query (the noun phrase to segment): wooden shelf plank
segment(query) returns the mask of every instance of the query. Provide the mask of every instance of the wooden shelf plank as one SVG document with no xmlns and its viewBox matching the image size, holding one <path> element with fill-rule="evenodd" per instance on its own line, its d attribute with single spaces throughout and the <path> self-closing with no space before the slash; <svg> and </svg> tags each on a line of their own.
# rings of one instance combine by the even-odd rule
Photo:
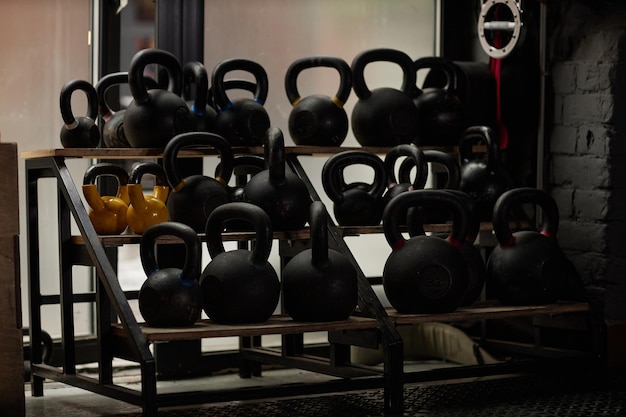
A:
<svg viewBox="0 0 626 417">
<path fill-rule="evenodd" d="M 402 314 L 391 308 L 387 309 L 388 314 L 393 321 L 397 324 L 416 324 L 428 322 L 445 322 L 472 321 L 484 319 L 498 319 L 522 317 L 526 317 L 538 315 L 550 315 L 581 312 L 588 312 L 590 308 L 587 303 L 579 302 L 562 302 L 554 304 L 531 306 L 507 306 L 494 304 L 480 305 L 460 308 L 455 311 L 450 313 L 434 314 Z"/>
<path fill-rule="evenodd" d="M 308 332 L 365 329 L 377 328 L 376 320 L 368 318 L 354 316 L 342 321 L 326 322 L 297 322 L 286 316 L 272 316 L 268 321 L 256 324 L 246 324 L 232 325 L 216 324 L 209 320 L 201 320 L 192 326 L 181 328 L 156 328 L 141 324 L 142 332 L 148 342 L 180 340 L 192 340 L 204 338 L 210 338 L 240 336 L 253 336 L 275 334 L 295 334 Z M 125 332 L 121 324 L 113 324 L 112 329 L 112 335 L 124 338 Z"/>
</svg>

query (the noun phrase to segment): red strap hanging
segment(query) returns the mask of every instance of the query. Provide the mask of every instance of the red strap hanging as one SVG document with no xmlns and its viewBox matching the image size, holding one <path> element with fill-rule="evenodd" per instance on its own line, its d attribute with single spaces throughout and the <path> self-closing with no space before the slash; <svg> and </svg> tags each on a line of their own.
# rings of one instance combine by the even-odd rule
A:
<svg viewBox="0 0 626 417">
<path fill-rule="evenodd" d="M 508 131 L 502 119 L 501 108 L 501 71 L 502 59 L 494 58 L 490 58 L 490 70 L 495 79 L 496 87 L 496 121 L 499 137 L 499 144 L 501 149 L 506 149 L 508 145 Z M 501 31 L 495 31 L 493 41 L 495 48 L 501 48 L 503 43 Z M 494 9 L 494 16 L 496 20 L 498 17 L 498 12 L 500 7 L 499 6 Z"/>
</svg>

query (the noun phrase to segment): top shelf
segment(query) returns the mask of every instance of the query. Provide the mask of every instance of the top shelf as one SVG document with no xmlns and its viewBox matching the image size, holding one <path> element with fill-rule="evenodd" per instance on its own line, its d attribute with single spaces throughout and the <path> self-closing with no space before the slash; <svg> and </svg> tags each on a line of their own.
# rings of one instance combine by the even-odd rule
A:
<svg viewBox="0 0 626 417">
<path fill-rule="evenodd" d="M 163 148 L 60 148 L 58 149 L 45 149 L 20 152 L 21 159 L 32 159 L 54 157 L 77 158 L 110 159 L 130 159 L 153 158 L 162 158 Z M 285 146 L 285 153 L 299 155 L 330 155 L 349 150 L 360 150 L 376 154 L 385 154 L 392 148 L 388 147 L 337 147 L 315 146 Z M 178 155 L 182 157 L 199 157 L 218 154 L 213 148 L 203 148 L 201 149 L 183 149 Z M 265 152 L 262 146 L 255 147 L 232 147 L 233 154 L 257 154 L 261 155 Z M 419 147 L 423 150 L 435 149 L 451 153 L 458 153 L 458 147 Z"/>
</svg>

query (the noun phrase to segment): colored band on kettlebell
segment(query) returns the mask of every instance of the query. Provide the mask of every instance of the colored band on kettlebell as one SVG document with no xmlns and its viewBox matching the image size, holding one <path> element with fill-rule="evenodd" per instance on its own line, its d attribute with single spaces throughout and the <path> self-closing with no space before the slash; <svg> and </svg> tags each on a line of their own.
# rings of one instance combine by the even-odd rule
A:
<svg viewBox="0 0 626 417">
<path fill-rule="evenodd" d="M 343 108 L 344 104 L 344 102 L 340 100 L 337 96 L 335 96 L 331 98 L 331 100 L 337 107 L 342 108 Z"/>
<path fill-rule="evenodd" d="M 505 243 L 500 244 L 501 249 L 502 248 L 506 248 L 514 246 L 516 242 L 516 240 L 515 236 L 511 236 Z"/>
<path fill-rule="evenodd" d="M 216 176 L 215 179 L 216 181 L 225 186 L 227 186 L 227 181 L 225 181 L 222 177 Z"/>
<path fill-rule="evenodd" d="M 300 97 L 298 97 L 294 99 L 291 103 L 292 107 L 294 107 L 300 102 L 302 98 Z"/>
<path fill-rule="evenodd" d="M 182 278 L 182 272 L 177 275 L 178 282 L 179 281 L 183 286 L 188 287 L 192 287 L 194 284 L 194 280 L 187 280 Z"/>
<path fill-rule="evenodd" d="M 548 230 L 542 230 L 539 232 L 542 236 L 543 235 L 551 239 L 555 238 L 554 237 Z"/>
<path fill-rule="evenodd" d="M 204 116 L 206 112 L 205 111 L 204 109 L 197 109 L 194 103 L 193 105 L 192 103 L 191 107 L 191 111 L 194 115 L 203 116 Z"/>
<path fill-rule="evenodd" d="M 78 120 L 74 119 L 74 120 L 71 124 L 67 124 L 65 125 L 66 129 L 71 130 L 72 130 L 78 127 L 79 125 L 79 124 Z"/>
<path fill-rule="evenodd" d="M 387 189 L 391 189 L 399 184 L 396 182 L 391 182 L 393 183 L 389 183 L 387 186 Z"/>
<path fill-rule="evenodd" d="M 451 245 L 457 249 L 460 249 L 462 246 L 462 242 L 449 236 L 446 239 Z"/>
<path fill-rule="evenodd" d="M 395 251 L 400 249 L 405 245 L 406 241 L 405 239 L 401 239 L 394 243 L 395 244 L 391 245 L 392 251 Z"/>
<path fill-rule="evenodd" d="M 185 179 L 184 179 L 180 181 L 173 189 L 174 192 L 178 192 L 182 190 L 185 187 L 186 183 Z"/>
<path fill-rule="evenodd" d="M 232 102 L 228 102 L 224 107 L 220 109 L 220 113 L 221 113 L 229 111 L 233 108 L 234 104 Z"/>
</svg>

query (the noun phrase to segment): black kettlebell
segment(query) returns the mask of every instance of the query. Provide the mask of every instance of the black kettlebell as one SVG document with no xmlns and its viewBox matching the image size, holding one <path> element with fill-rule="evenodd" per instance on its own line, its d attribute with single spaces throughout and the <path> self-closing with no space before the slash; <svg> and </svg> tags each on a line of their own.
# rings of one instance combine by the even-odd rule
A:
<svg viewBox="0 0 626 417">
<path fill-rule="evenodd" d="M 384 164 L 386 172 L 387 184 L 387 190 L 383 197 L 385 206 L 391 199 L 401 193 L 418 189 L 423 189 L 427 181 L 428 175 L 428 168 L 424 154 L 417 146 L 408 144 L 403 144 L 395 146 L 388 151 L 384 159 Z M 395 172 L 397 162 L 400 158 L 411 159 L 413 166 L 417 166 L 417 172 L 414 181 L 398 182 Z"/>
<path fill-rule="evenodd" d="M 412 99 L 416 81 L 416 72 L 413 67 L 413 60 L 404 52 L 392 49 L 381 48 L 363 51 L 354 58 L 351 66 L 353 81 L 353 89 L 358 98 L 351 115 L 351 126 L 355 137 L 362 146 L 376 146 L 389 147 L 401 144 L 411 143 L 415 140 L 417 132 L 416 109 Z M 368 64 L 380 61 L 398 64 L 403 72 L 402 84 L 400 89 L 385 87 L 370 90 L 366 84 L 364 70 Z"/>
<path fill-rule="evenodd" d="M 259 155 L 250 155 L 242 154 L 240 155 L 235 155 L 233 162 L 233 177 L 235 177 L 235 183 L 233 186 L 229 186 L 232 201 L 243 201 L 243 189 L 245 185 L 251 177 L 264 170 L 267 169 L 267 163 L 264 157 Z M 222 169 L 221 163 L 217 163 L 215 170 L 215 176 L 218 176 Z"/>
<path fill-rule="evenodd" d="M 348 150 L 330 156 L 324 164 L 321 173 L 322 186 L 329 199 L 333 201 L 333 213 L 338 224 L 344 226 L 366 226 L 379 225 L 382 219 L 382 214 L 384 205 L 382 197 L 387 185 L 384 162 L 380 157 L 367 151 L 357 150 Z M 372 168 L 374 176 L 371 183 L 357 182 L 346 184 L 344 177 L 344 171 L 348 166 L 362 165 Z"/>
<path fill-rule="evenodd" d="M 158 327 L 178 327 L 191 326 L 201 317 L 202 309 L 202 292 L 198 280 L 200 276 L 200 269 L 197 261 L 201 255 L 201 243 L 195 231 L 186 225 L 174 222 L 165 222 L 149 227 L 142 236 L 140 243 L 140 256 L 142 265 L 147 277 L 140 289 L 138 299 L 140 313 L 149 326 Z M 171 236 L 179 238 L 185 245 L 187 251 L 183 268 L 170 267 L 166 268 L 159 268 L 155 253 L 155 243 L 159 237 Z"/>
<path fill-rule="evenodd" d="M 177 58 L 170 52 L 154 48 L 149 48 L 136 52 L 131 61 L 128 77 L 128 81 L 133 100 L 126 109 L 124 117 L 124 131 L 129 144 L 135 148 L 163 148 L 176 135 L 189 131 L 191 123 L 191 115 L 186 103 L 180 95 L 182 91 L 182 68 Z M 145 82 L 144 69 L 151 64 L 157 64 L 165 68 L 168 74 L 169 85 L 167 90 L 158 88 L 148 90 Z"/>
<path fill-rule="evenodd" d="M 215 132 L 215 120 L 217 116 L 217 111 L 209 104 L 209 77 L 205 66 L 200 61 L 189 61 L 183 67 L 183 96 L 191 114 L 191 123 L 190 130 L 202 132 Z"/>
<path fill-rule="evenodd" d="M 507 190 L 499 197 L 494 207 L 493 220 L 493 229 L 499 244 L 492 251 L 487 262 L 487 287 L 501 303 L 509 305 L 535 305 L 546 304 L 565 299 L 584 299 L 584 290 L 579 276 L 560 248 L 556 238 L 559 224 L 559 212 L 555 201 L 547 191 L 526 187 Z M 523 204 L 531 204 L 542 209 L 542 224 L 535 229 L 512 232 L 509 223 L 511 211 Z"/>
<path fill-rule="evenodd" d="M 323 322 L 343 320 L 347 319 L 355 309 L 358 299 L 357 277 L 355 267 L 345 255 L 328 247 L 328 232 L 327 228 L 328 214 L 324 205 L 321 201 L 316 201 L 311 204 L 309 221 L 311 237 L 310 249 L 305 249 L 290 260 L 283 269 L 282 278 L 283 304 L 286 312 L 296 321 L 307 322 Z"/>
<path fill-rule="evenodd" d="M 443 313 L 455 311 L 461 304 L 468 286 L 467 267 L 459 249 L 467 235 L 467 208 L 459 197 L 441 190 L 415 190 L 400 194 L 390 201 L 383 212 L 383 226 L 385 237 L 392 250 L 384 266 L 382 280 L 385 293 L 391 305 L 400 313 Z M 419 235 L 406 240 L 402 234 L 399 225 L 405 220 L 408 208 L 418 206 L 427 206 L 448 210 L 452 215 L 452 229 L 448 237 L 444 239 L 434 236 Z"/>
<path fill-rule="evenodd" d="M 217 134 L 206 132 L 189 132 L 175 136 L 166 146 L 163 153 L 163 167 L 171 190 L 166 203 L 170 216 L 170 220 L 184 223 L 190 226 L 197 232 L 204 231 L 207 219 L 211 212 L 217 207 L 231 201 L 231 196 L 227 184 L 232 174 L 233 168 L 233 153 L 226 140 Z M 220 157 L 221 167 L 221 172 L 213 178 L 200 174 L 196 174 L 183 178 L 179 169 L 180 160 L 178 153 L 185 148 L 200 148 L 198 147 L 212 148 L 216 149 Z"/>
<path fill-rule="evenodd" d="M 307 146 L 340 146 L 345 139 L 348 132 L 349 124 L 347 115 L 343 106 L 349 97 L 352 87 L 352 78 L 350 65 L 341 58 L 327 56 L 317 56 L 298 59 L 289 66 L 285 75 L 285 88 L 288 99 L 293 107 L 289 115 L 288 124 L 290 136 L 296 145 Z M 337 93 L 332 97 L 325 95 L 317 94 L 301 97 L 297 84 L 298 77 L 303 70 L 320 67 L 334 68 L 339 73 L 339 84 Z"/>
<path fill-rule="evenodd" d="M 501 194 L 513 187 L 512 179 L 504 169 L 501 162 L 498 142 L 494 135 L 494 131 L 490 127 L 484 126 L 472 126 L 465 130 L 461 139 L 459 147 L 459 155 L 461 170 L 461 178 L 459 189 L 467 193 L 475 199 L 481 221 L 491 221 L 494 204 Z M 487 149 L 486 155 L 481 157 L 474 152 L 472 147 L 477 144 L 484 144 Z"/>
<path fill-rule="evenodd" d="M 95 122 L 98 114 L 98 97 L 95 87 L 90 83 L 84 80 L 75 79 L 68 82 L 62 87 L 60 94 L 60 111 L 64 124 L 60 131 L 60 139 L 61 143 L 64 148 L 93 148 L 97 147 L 100 141 L 100 132 Z M 78 90 L 84 92 L 87 98 L 87 111 L 86 116 L 75 117 L 72 110 L 71 100 L 73 93 Z"/>
<path fill-rule="evenodd" d="M 446 177 L 443 185 L 434 183 L 432 188 L 439 189 L 449 189 L 458 190 L 460 183 L 460 166 L 457 160 L 450 154 L 439 150 L 429 149 L 423 151 L 425 161 L 429 164 L 434 164 L 444 168 Z M 411 182 L 411 172 L 415 166 L 413 158 L 405 158 L 400 165 L 398 172 L 398 181 L 401 183 L 407 183 Z M 443 223 L 449 219 L 449 215 L 444 212 L 431 210 L 425 213 L 422 213 L 423 217 L 422 221 L 427 224 L 436 224 Z M 438 182 L 439 178 L 436 171 L 435 174 L 435 182 Z"/>
<path fill-rule="evenodd" d="M 272 245 L 273 233 L 272 225 L 269 217 L 261 208 L 249 203 L 241 202 L 231 202 L 215 209 L 210 215 L 206 225 L 207 246 L 211 260 L 202 273 L 200 280 L 203 296 L 203 307 L 206 314 L 216 323 L 228 324 L 257 323 L 267 321 L 277 307 L 280 294 L 280 283 L 275 270 L 268 261 Z M 222 242 L 222 232 L 226 223 L 234 220 L 249 222 L 256 231 L 254 250 L 238 249 L 226 252 Z"/>
<path fill-rule="evenodd" d="M 264 134 L 270 126 L 269 115 L 263 106 L 268 94 L 268 77 L 266 71 L 259 63 L 245 59 L 228 59 L 217 64 L 213 70 L 211 77 L 213 100 L 218 113 L 216 117 L 216 132 L 223 136 L 233 146 L 259 146 L 263 144 Z M 244 71 L 255 77 L 256 86 L 253 98 L 242 98 L 231 101 L 226 93 L 225 75 L 233 71 Z"/>
<path fill-rule="evenodd" d="M 480 229 L 480 221 L 477 215 L 475 203 L 472 197 L 465 193 L 458 190 L 448 189 L 444 189 L 443 191 L 455 194 L 463 201 L 467 208 L 468 214 L 468 221 L 467 234 L 459 249 L 467 266 L 468 285 L 462 300 L 460 306 L 466 306 L 475 302 L 480 295 L 484 286 L 486 278 L 486 265 L 478 247 L 474 244 Z M 432 217 L 433 211 L 436 211 L 438 215 L 442 211 L 431 207 L 430 208 L 435 210 L 421 210 L 417 207 L 412 207 L 408 210 L 407 219 L 407 229 L 410 237 L 426 234 L 423 225 L 426 224 L 425 217 Z M 434 235 L 445 239 L 449 235 L 446 233 L 438 233 Z"/>
<path fill-rule="evenodd" d="M 311 199 L 307 188 L 302 179 L 286 167 L 285 158 L 283 133 L 279 128 L 273 127 L 267 130 L 264 147 L 268 168 L 254 175 L 244 187 L 243 194 L 244 201 L 254 204 L 264 209 L 271 219 L 274 230 L 294 230 L 302 228 L 306 223 Z"/>
<path fill-rule="evenodd" d="M 416 71 L 428 69 L 432 71 L 443 71 L 447 80 L 446 85 L 441 87 L 423 87 L 413 100 L 417 109 L 417 135 L 415 143 L 420 146 L 457 146 L 461 136 L 467 125 L 464 107 L 458 96 L 456 69 L 451 61 L 442 57 L 423 57 L 415 61 L 414 66 Z"/>
</svg>

